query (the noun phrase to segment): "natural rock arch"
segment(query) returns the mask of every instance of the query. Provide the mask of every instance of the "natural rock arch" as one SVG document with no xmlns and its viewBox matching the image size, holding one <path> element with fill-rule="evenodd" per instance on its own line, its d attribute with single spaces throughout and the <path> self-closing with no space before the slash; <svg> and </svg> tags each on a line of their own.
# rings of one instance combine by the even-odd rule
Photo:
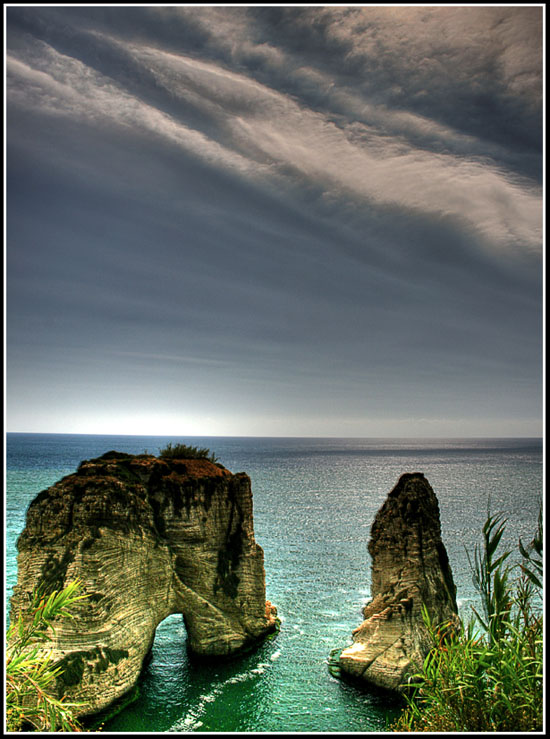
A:
<svg viewBox="0 0 550 739">
<path fill-rule="evenodd" d="M 18 580 L 12 600 L 12 614 L 29 612 L 30 595 L 37 586 L 48 594 L 79 578 L 87 598 L 79 603 L 74 621 L 64 620 L 55 625 L 54 657 L 65 668 L 56 686 L 59 694 L 84 703 L 79 715 L 98 713 L 134 687 L 153 642 L 157 626 L 171 614 L 182 613 L 191 652 L 212 657 L 232 655 L 248 649 L 277 627 L 276 610 L 266 599 L 263 551 L 254 540 L 250 478 L 244 473 L 233 475 L 223 467 L 205 459 L 167 459 L 110 452 L 99 458 L 81 463 L 77 471 L 37 496 L 29 507 L 25 528 L 18 541 Z"/>
</svg>

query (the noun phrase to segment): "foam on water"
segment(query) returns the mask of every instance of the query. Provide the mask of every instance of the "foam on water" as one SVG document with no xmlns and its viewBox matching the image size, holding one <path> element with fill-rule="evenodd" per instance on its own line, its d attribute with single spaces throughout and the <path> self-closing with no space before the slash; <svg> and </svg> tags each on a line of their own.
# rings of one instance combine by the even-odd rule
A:
<svg viewBox="0 0 550 739">
<path fill-rule="evenodd" d="M 190 708 L 184 716 L 176 721 L 168 730 L 170 732 L 190 732 L 199 729 L 203 724 L 200 718 L 205 712 L 208 705 L 223 697 L 224 691 L 227 686 L 241 683 L 255 679 L 264 674 L 272 666 L 268 663 L 259 663 L 257 667 L 248 670 L 233 676 L 222 682 L 217 683 L 209 693 L 200 696 L 197 704 Z M 277 660 L 281 654 L 280 650 L 274 653 L 270 657 L 271 661 Z"/>
</svg>

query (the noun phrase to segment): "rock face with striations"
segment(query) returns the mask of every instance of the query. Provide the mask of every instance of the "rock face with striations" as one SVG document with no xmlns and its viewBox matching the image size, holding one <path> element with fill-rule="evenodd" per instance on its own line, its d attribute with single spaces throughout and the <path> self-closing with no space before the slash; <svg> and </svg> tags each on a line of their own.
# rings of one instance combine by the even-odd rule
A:
<svg viewBox="0 0 550 739">
<path fill-rule="evenodd" d="M 403 474 L 375 517 L 368 546 L 372 561 L 371 601 L 363 608 L 364 621 L 353 633 L 353 644 L 341 652 L 338 662 L 341 670 L 373 686 L 395 691 L 400 690 L 408 675 L 418 670 L 431 648 L 422 615 L 422 606 L 425 605 L 434 623 L 455 622 L 457 612 L 456 591 L 445 547 L 441 539 L 438 501 L 431 487 L 422 473 Z"/>
<path fill-rule="evenodd" d="M 65 619 L 54 626 L 53 658 L 65 668 L 57 683 L 57 694 L 86 703 L 78 715 L 94 714 L 107 707 L 134 686 L 153 643 L 156 626 L 170 614 L 182 613 L 191 651 L 199 655 L 214 656 L 234 655 L 251 647 L 277 627 L 276 609 L 266 600 L 263 550 L 254 540 L 251 483 L 246 473 L 234 474 L 206 459 L 167 459 L 110 452 L 97 459 L 82 462 L 77 471 L 37 496 L 28 509 L 25 528 L 18 541 L 18 580 L 11 603 L 12 615 L 28 612 L 29 596 L 38 585 L 48 594 L 79 578 L 88 597 L 75 606 L 75 620 Z"/>
</svg>

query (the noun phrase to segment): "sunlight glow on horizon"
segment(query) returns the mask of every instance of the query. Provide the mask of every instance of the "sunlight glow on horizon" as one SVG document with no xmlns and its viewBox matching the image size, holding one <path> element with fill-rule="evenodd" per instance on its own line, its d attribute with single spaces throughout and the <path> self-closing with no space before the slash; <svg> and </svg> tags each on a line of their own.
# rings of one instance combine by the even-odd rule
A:
<svg viewBox="0 0 550 739">
<path fill-rule="evenodd" d="M 543 436 L 543 430 L 539 419 L 491 419 L 485 422 L 473 419 L 409 418 L 394 419 L 310 418 L 257 416 L 238 420 L 221 416 L 215 417 L 183 416 L 179 414 L 145 414 L 141 413 L 111 418 L 105 416 L 81 418 L 59 417 L 53 424 L 51 419 L 39 421 L 30 429 L 25 423 L 14 423 L 7 433 L 36 433 L 133 436 L 218 437 L 255 437 L 389 438 L 480 438 L 489 437 L 496 438 L 515 437 L 538 438 Z"/>
</svg>

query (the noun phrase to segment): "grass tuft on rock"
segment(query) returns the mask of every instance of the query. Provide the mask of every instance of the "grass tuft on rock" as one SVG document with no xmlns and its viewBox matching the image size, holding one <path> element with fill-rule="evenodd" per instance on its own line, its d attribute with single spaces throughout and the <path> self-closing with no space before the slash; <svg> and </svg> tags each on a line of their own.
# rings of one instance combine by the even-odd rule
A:
<svg viewBox="0 0 550 739">
<path fill-rule="evenodd" d="M 179 443 L 177 444 L 168 443 L 164 448 L 159 449 L 159 457 L 165 459 L 206 459 L 215 464 L 218 460 L 214 453 L 210 452 L 209 448 L 200 448 L 196 446 L 187 445 Z"/>
</svg>

